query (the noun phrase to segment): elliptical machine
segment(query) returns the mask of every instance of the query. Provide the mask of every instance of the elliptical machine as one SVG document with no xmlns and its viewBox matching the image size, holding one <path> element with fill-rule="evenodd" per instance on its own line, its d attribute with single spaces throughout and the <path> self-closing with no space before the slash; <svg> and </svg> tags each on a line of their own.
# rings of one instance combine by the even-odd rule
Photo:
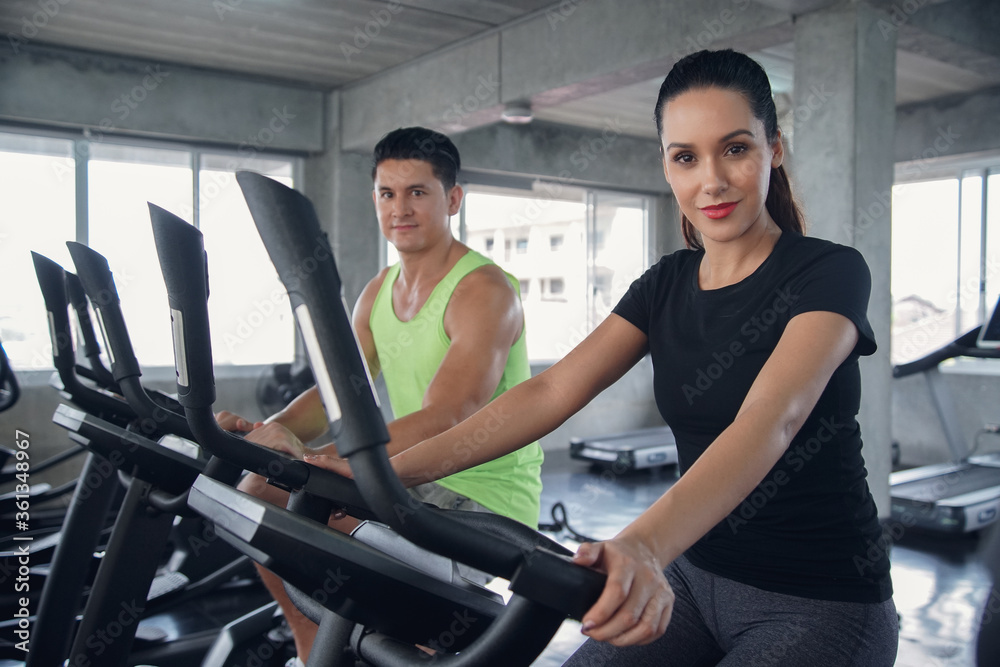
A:
<svg viewBox="0 0 1000 667">
<path fill-rule="evenodd" d="M 341 289 L 332 253 L 310 203 L 302 195 L 259 175 L 242 172 L 237 177 L 265 243 L 289 293 L 330 420 L 342 417 L 337 446 L 350 459 L 357 483 L 220 431 L 210 411 L 214 399 L 204 277 L 189 269 L 205 262 L 200 232 L 166 212 L 151 206 L 157 248 L 167 284 L 174 325 L 179 399 L 199 441 L 214 453 L 250 470 L 265 470 L 276 484 L 293 491 L 289 506 L 301 516 L 236 491 L 224 482 L 202 474 L 193 486 L 189 505 L 216 522 L 219 535 L 306 593 L 292 598 L 321 624 L 310 658 L 310 666 L 353 664 L 355 659 L 378 665 L 424 664 L 430 657 L 414 645 L 431 641 L 441 648 L 433 662 L 460 665 L 527 665 L 538 655 L 566 617 L 580 618 L 603 590 L 604 575 L 569 563 L 569 551 L 517 522 L 497 515 L 435 510 L 414 502 L 390 469 L 383 445 L 389 439 L 371 382 L 343 304 L 336 301 Z M 391 556 L 325 527 L 331 508 L 347 506 L 352 516 L 376 516 L 417 545 L 511 581 L 513 596 L 505 605 L 448 577 L 435 577 L 413 567 L 413 552 Z M 446 636 L 448 645 L 433 640 Z"/>
</svg>

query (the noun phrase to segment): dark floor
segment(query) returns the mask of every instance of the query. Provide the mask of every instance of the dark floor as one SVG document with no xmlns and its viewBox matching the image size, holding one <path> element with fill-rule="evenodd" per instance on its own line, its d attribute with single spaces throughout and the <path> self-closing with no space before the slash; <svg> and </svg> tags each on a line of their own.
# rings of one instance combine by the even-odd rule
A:
<svg viewBox="0 0 1000 667">
<path fill-rule="evenodd" d="M 892 573 L 897 611 L 902 615 L 897 667 L 973 667 L 976 630 L 990 587 L 987 573 L 976 557 L 980 541 L 975 538 L 946 539 L 910 533 L 893 546 Z M 569 459 L 568 453 L 547 452 L 543 475 L 542 513 L 544 522 L 555 502 L 562 502 L 568 512 L 570 526 L 579 533 L 600 539 L 611 537 L 663 493 L 675 480 L 673 468 L 665 468 L 620 475 L 592 470 L 586 463 Z M 534 664 L 546 667 L 557 667 L 583 640 L 578 623 L 566 622 L 548 648 Z M 563 534 L 556 538 L 575 550 L 576 545 Z"/>
</svg>

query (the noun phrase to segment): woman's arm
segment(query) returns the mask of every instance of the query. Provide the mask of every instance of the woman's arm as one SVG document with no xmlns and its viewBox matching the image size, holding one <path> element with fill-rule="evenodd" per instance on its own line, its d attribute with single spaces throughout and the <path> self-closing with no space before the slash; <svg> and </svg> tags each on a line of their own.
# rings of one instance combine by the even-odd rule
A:
<svg viewBox="0 0 1000 667">
<path fill-rule="evenodd" d="M 619 646 L 652 642 L 665 628 L 672 598 L 661 573 L 662 568 L 685 551 L 741 503 L 778 461 L 815 406 L 832 375 L 852 351 L 858 339 L 857 329 L 846 317 L 830 312 L 806 312 L 791 319 L 779 342 L 750 389 L 733 423 L 712 443 L 690 469 L 659 500 L 609 542 L 581 546 L 575 561 L 608 571 L 608 583 L 600 599 L 584 617 L 584 633 Z"/>
<path fill-rule="evenodd" d="M 613 313 L 578 346 L 546 371 L 512 388 L 454 427 L 393 457 L 392 465 L 405 485 L 412 486 L 436 480 L 508 454 L 552 431 L 620 377 L 644 356 L 648 348 L 646 336 L 633 325 Z M 490 434 L 485 442 L 481 442 L 483 432 Z"/>
</svg>

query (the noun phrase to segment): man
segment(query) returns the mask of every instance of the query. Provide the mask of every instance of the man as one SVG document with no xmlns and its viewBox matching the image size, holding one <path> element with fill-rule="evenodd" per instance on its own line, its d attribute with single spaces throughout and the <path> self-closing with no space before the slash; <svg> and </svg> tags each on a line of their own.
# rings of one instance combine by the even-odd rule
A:
<svg viewBox="0 0 1000 667">
<path fill-rule="evenodd" d="M 381 232 L 399 253 L 399 263 L 383 270 L 366 285 L 354 309 L 353 324 L 372 375 L 383 374 L 396 420 L 388 423 L 390 457 L 442 432 L 474 413 L 496 396 L 530 376 L 517 280 L 452 236 L 449 218 L 459 212 L 464 192 L 456 180 L 460 165 L 459 153 L 447 136 L 414 126 L 389 132 L 376 146 L 373 157 L 373 198 Z M 486 509 L 536 527 L 539 513 L 541 448 L 533 443 L 513 453 L 446 478 L 410 489 L 415 498 L 448 509 Z M 307 451 L 302 444 L 322 436 L 329 426 L 315 387 L 263 424 L 252 424 L 227 412 L 217 416 L 224 428 L 253 431 L 247 438 L 301 458 Z M 282 607 L 294 635 L 299 658 L 305 663 L 317 628 L 290 603 L 278 577 L 260 567 L 265 584 Z M 240 489 L 284 507 L 288 495 L 254 474 L 241 482 Z M 334 442 L 309 453 L 337 455 Z M 329 524 L 348 531 L 355 521 L 349 518 Z M 456 461 L 440 461 L 442 471 Z M 463 453 L 459 446 L 453 454 L 460 461 Z"/>
</svg>

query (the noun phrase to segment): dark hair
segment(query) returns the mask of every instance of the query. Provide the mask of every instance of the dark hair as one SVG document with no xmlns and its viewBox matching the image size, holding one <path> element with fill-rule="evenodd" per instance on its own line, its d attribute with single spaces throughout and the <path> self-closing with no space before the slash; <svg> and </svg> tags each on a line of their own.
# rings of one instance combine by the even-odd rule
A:
<svg viewBox="0 0 1000 667">
<path fill-rule="evenodd" d="M 436 178 L 441 181 L 446 193 L 457 183 L 457 175 L 461 166 L 459 152 L 451 140 L 443 134 L 423 127 L 410 127 L 396 129 L 383 136 L 374 149 L 372 165 L 372 178 L 375 178 L 378 165 L 385 160 L 421 160 L 429 163 Z"/>
<path fill-rule="evenodd" d="M 772 143 L 778 139 L 777 115 L 769 81 L 763 68 L 755 61 L 744 54 L 727 49 L 718 51 L 700 51 L 686 56 L 675 64 L 662 83 L 654 112 L 654 118 L 658 134 L 662 141 L 664 108 L 669 101 L 690 90 L 714 87 L 738 92 L 746 99 L 754 116 L 763 123 L 767 142 Z M 793 196 L 789 180 L 783 166 L 771 170 L 765 205 L 768 212 L 782 230 L 800 234 L 804 233 L 803 216 Z M 681 217 L 682 233 L 688 247 L 702 249 L 703 245 L 694 226 L 682 213 Z"/>
</svg>

